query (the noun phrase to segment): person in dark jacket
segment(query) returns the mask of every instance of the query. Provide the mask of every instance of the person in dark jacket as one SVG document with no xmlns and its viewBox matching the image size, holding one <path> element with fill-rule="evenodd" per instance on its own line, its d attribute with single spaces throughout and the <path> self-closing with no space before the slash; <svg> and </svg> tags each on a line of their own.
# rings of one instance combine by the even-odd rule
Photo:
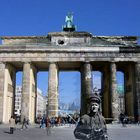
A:
<svg viewBox="0 0 140 140">
<path fill-rule="evenodd" d="M 21 130 L 25 129 L 24 128 L 25 126 L 26 130 L 28 128 L 27 125 L 27 120 L 25 116 L 24 117 L 22 122 L 22 126 Z"/>
<path fill-rule="evenodd" d="M 103 117 L 99 111 L 100 105 L 101 100 L 98 94 L 94 93 L 96 94 L 91 95 L 91 97 L 89 99 L 89 111 L 90 109 L 89 113 L 82 116 L 81 117 L 79 122 L 74 131 L 75 138 L 83 140 L 108 140 L 107 129 L 104 117 Z"/>
</svg>

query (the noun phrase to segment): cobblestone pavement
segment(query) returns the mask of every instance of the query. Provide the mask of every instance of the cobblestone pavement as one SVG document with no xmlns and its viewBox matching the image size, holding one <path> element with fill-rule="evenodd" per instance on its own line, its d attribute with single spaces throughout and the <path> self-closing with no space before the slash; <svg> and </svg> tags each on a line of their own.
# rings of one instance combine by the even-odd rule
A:
<svg viewBox="0 0 140 140">
<path fill-rule="evenodd" d="M 75 140 L 74 136 L 73 135 L 74 126 L 68 127 L 62 127 L 52 128 L 52 134 L 48 136 L 46 130 L 44 129 L 40 129 L 37 125 L 33 126 L 30 126 L 30 128 L 25 130 L 20 130 L 21 126 L 18 126 L 16 130 L 15 129 L 14 134 L 9 134 L 9 129 L 7 125 L 0 125 L 0 140 Z M 122 127 L 122 126 L 118 124 L 119 125 L 108 125 L 109 140 L 139 140 L 140 134 L 140 126 L 134 125 L 129 125 L 126 127 Z"/>
</svg>

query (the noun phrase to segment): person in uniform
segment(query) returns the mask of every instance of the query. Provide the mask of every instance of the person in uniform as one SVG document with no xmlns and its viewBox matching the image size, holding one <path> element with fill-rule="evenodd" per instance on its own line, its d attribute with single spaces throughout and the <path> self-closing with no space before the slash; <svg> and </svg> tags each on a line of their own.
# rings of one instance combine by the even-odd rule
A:
<svg viewBox="0 0 140 140">
<path fill-rule="evenodd" d="M 89 113 L 86 114 L 82 116 L 81 117 L 74 131 L 74 134 L 75 138 L 83 140 L 108 140 L 107 129 L 104 117 L 101 114 L 99 110 L 100 108 L 100 104 L 101 100 L 98 94 L 94 93 L 96 94 L 91 95 L 89 98 Z"/>
</svg>

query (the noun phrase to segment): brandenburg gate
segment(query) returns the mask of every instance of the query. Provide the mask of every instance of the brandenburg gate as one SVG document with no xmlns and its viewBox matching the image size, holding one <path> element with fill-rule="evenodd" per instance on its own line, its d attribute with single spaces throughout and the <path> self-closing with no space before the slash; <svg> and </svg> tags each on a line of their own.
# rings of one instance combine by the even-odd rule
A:
<svg viewBox="0 0 140 140">
<path fill-rule="evenodd" d="M 21 114 L 21 118 L 26 117 L 32 122 L 36 121 L 35 120 L 36 101 L 37 83 L 37 72 L 42 71 L 49 71 L 48 87 L 48 116 L 58 116 L 58 100 L 59 92 L 58 94 L 59 82 L 58 83 L 59 75 L 59 71 L 79 71 L 81 74 L 81 115 L 87 112 L 88 101 L 87 98 L 91 94 L 93 89 L 92 82 L 96 82 L 92 77 L 92 71 L 100 71 L 102 74 L 102 112 L 105 118 L 109 118 L 118 119 L 121 110 L 119 108 L 119 96 L 117 92 L 116 73 L 118 71 L 122 71 L 124 74 L 125 84 L 124 88 L 125 94 L 124 98 L 125 102 L 125 113 L 129 116 L 133 116 L 136 120 L 140 115 L 140 47 L 137 42 L 138 37 L 134 36 L 96 36 L 91 34 L 87 32 L 78 32 L 71 30 L 66 29 L 73 29 L 70 27 L 64 27 L 63 32 L 52 32 L 45 36 L 1 36 L 2 43 L 0 46 L 0 122 L 7 123 L 12 115 L 14 115 L 15 88 L 16 78 L 16 72 L 23 71 L 22 91 Z"/>
</svg>

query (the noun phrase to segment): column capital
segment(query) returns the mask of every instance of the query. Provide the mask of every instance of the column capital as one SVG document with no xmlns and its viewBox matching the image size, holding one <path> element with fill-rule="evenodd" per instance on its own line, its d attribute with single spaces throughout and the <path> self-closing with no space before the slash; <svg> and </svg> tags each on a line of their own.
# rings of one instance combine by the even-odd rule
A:
<svg viewBox="0 0 140 140">
<path fill-rule="evenodd" d="M 47 63 L 51 64 L 55 64 L 59 62 L 55 61 L 50 61 Z"/>
<path fill-rule="evenodd" d="M 92 62 L 88 61 L 84 61 L 84 62 L 81 63 L 83 64 L 90 64 Z"/>
<path fill-rule="evenodd" d="M 111 62 L 110 65 L 111 70 L 113 67 L 113 70 L 117 71 L 117 66 L 115 62 Z"/>
<path fill-rule="evenodd" d="M 85 63 L 90 63 L 90 61 L 85 61 Z"/>
<path fill-rule="evenodd" d="M 56 65 L 57 68 L 59 68 L 59 66 L 58 62 L 49 62 L 49 65 L 53 64 Z"/>
<path fill-rule="evenodd" d="M 29 64 L 27 63 L 31 64 L 31 61 L 22 61 L 23 64 Z"/>
<path fill-rule="evenodd" d="M 116 61 L 110 61 L 111 64 L 116 64 Z"/>
</svg>

